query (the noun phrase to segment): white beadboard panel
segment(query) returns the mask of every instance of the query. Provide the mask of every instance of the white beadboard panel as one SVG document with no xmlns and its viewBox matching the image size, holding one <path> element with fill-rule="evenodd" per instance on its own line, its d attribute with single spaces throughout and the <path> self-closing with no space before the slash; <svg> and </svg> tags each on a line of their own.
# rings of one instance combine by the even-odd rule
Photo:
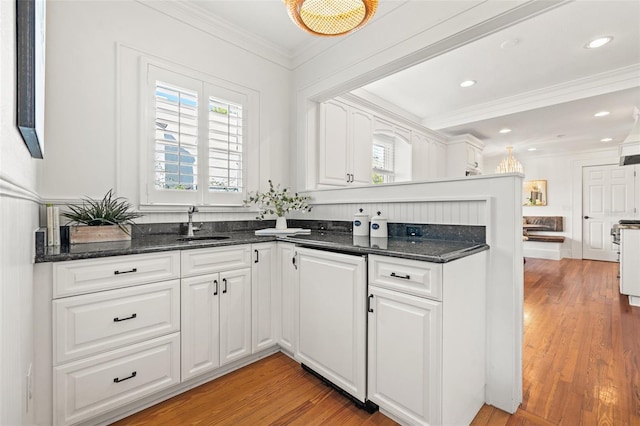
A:
<svg viewBox="0 0 640 426">
<path fill-rule="evenodd" d="M 5 425 L 19 424 L 26 425 L 33 423 L 33 400 L 27 401 L 26 394 L 26 376 L 33 359 L 34 348 L 33 325 L 33 287 L 34 231 L 37 226 L 38 207 L 35 202 L 0 194 L 0 263 L 0 360 L 0 424 Z"/>
<path fill-rule="evenodd" d="M 358 203 L 328 204 L 314 205 L 311 212 L 303 214 L 297 213 L 290 216 L 297 219 L 333 220 L 340 221 L 352 221 L 354 213 L 358 212 L 361 207 L 366 213 L 373 217 L 378 210 L 387 218 L 389 222 L 443 224 L 468 225 L 486 225 L 486 200 L 468 200 L 464 201 L 428 201 L 376 203 Z"/>
</svg>

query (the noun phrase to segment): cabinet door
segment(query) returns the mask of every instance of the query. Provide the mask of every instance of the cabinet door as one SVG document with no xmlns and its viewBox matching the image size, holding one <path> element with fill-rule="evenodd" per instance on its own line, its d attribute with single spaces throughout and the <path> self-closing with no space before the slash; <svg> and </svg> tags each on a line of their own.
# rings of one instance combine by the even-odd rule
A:
<svg viewBox="0 0 640 426">
<path fill-rule="evenodd" d="M 181 368 L 183 381 L 189 378 L 214 369 L 220 365 L 219 331 L 219 313 L 220 281 L 218 273 L 181 279 L 181 343 L 182 355 Z"/>
<path fill-rule="evenodd" d="M 368 346 L 368 398 L 408 424 L 425 425 L 441 424 L 441 393 L 442 303 L 372 286 L 369 286 Z"/>
<path fill-rule="evenodd" d="M 295 350 L 295 335 L 294 330 L 295 306 L 295 290 L 297 286 L 297 267 L 294 262 L 295 248 L 294 244 L 278 243 L 279 285 L 279 292 L 280 311 L 278 341 L 281 347 L 293 354 Z"/>
<path fill-rule="evenodd" d="M 251 354 L 251 268 L 237 270 L 220 273 L 220 356 L 222 365 Z"/>
<path fill-rule="evenodd" d="M 251 296 L 252 300 L 252 353 L 277 345 L 277 327 L 279 312 L 277 277 L 277 258 L 276 243 L 252 244 L 253 257 L 252 270 L 251 276 L 252 286 Z"/>
<path fill-rule="evenodd" d="M 351 181 L 352 184 L 371 184 L 372 178 L 372 144 L 373 132 L 372 115 L 355 109 L 351 109 L 350 114 L 350 119 L 352 141 L 350 155 L 350 162 L 351 166 L 350 171 L 353 175 Z"/>
<path fill-rule="evenodd" d="M 412 138 L 412 180 L 419 181 L 431 178 L 433 174 L 429 146 L 429 142 L 426 137 L 413 131 Z"/>
<path fill-rule="evenodd" d="M 347 159 L 349 138 L 348 129 L 348 125 L 349 111 L 346 105 L 333 101 L 329 101 L 321 105 L 320 109 L 319 158 L 319 171 L 318 182 L 324 184 L 344 186 L 348 184 L 348 178 L 347 174 L 351 173 L 348 169 Z"/>
<path fill-rule="evenodd" d="M 435 142 L 434 145 L 434 151 L 435 153 L 434 158 L 436 162 L 436 167 L 433 169 L 437 172 L 434 177 L 443 177 L 447 175 L 446 167 L 447 163 L 447 149 L 444 144 Z"/>
<path fill-rule="evenodd" d="M 366 295 L 366 262 L 363 257 L 346 255 L 303 248 L 297 248 L 298 269 L 297 312 L 297 344 L 296 358 L 359 400 L 364 401 L 366 394 L 366 313 L 365 309 Z"/>
</svg>

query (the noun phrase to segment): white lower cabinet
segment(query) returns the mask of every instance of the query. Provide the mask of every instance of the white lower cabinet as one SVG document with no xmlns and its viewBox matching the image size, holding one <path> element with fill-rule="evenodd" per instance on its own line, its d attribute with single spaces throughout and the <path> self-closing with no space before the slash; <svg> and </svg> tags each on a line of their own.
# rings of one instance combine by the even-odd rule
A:
<svg viewBox="0 0 640 426">
<path fill-rule="evenodd" d="M 391 413 L 397 418 L 402 419 L 411 424 L 441 424 L 440 414 L 441 394 L 440 388 L 441 378 L 440 362 L 442 339 L 442 303 L 377 287 L 369 287 L 370 298 L 368 330 L 368 398 Z"/>
<path fill-rule="evenodd" d="M 62 365 L 54 368 L 53 402 L 54 406 L 54 425 L 68 425 L 78 423 L 169 387 L 180 383 L 180 343 L 179 332 L 168 335 Z"/>
<path fill-rule="evenodd" d="M 37 368 L 50 374 L 41 387 L 53 391 L 52 419 L 55 426 L 85 423 L 131 409 L 131 403 L 228 364 L 233 369 L 251 355 L 279 347 L 363 403 L 368 399 L 378 404 L 382 412 L 402 423 L 415 425 L 468 424 L 484 401 L 485 367 L 485 291 L 486 251 L 444 264 L 369 255 L 368 270 L 366 257 L 298 247 L 290 243 L 274 242 L 255 244 L 44 264 L 36 268 L 38 278 L 55 284 L 36 295 L 54 326 L 41 336 L 47 348 L 44 365 L 36 360 Z"/>
<path fill-rule="evenodd" d="M 348 255 L 297 247 L 298 283 L 296 291 L 297 348 L 295 353 L 296 359 L 312 369 L 363 403 L 366 397 L 366 262 L 363 256 Z"/>
<path fill-rule="evenodd" d="M 182 278 L 181 282 L 182 298 L 181 304 L 182 376 L 183 381 L 212 370 L 233 361 L 251 354 L 251 311 L 252 307 L 251 296 L 251 269 L 249 264 L 245 262 L 245 268 Z M 223 250 L 217 248 L 181 252 L 183 264 L 193 264 L 193 257 L 200 258 L 210 257 L 212 261 L 217 263 L 215 252 Z M 219 263 L 216 267 L 224 270 L 224 263 Z M 248 261 L 249 257 L 242 255 Z M 234 261 L 233 266 L 237 265 Z"/>
<path fill-rule="evenodd" d="M 418 425 L 468 425 L 485 402 L 486 363 L 485 350 L 486 333 L 485 329 L 486 319 L 485 299 L 487 252 L 482 252 L 443 264 L 369 255 L 368 347 L 368 398 L 379 405 L 381 411 L 403 424 Z"/>
<path fill-rule="evenodd" d="M 60 262 L 43 268 L 52 285 L 47 296 L 52 324 L 49 332 L 41 337 L 51 340 L 51 358 L 46 367 L 41 363 L 39 368 L 51 370 L 51 387 L 53 394 L 53 409 L 52 422 L 56 425 L 70 425 L 90 419 L 172 386 L 180 382 L 180 305 L 179 254 L 174 252 L 158 253 Z"/>
<path fill-rule="evenodd" d="M 267 348 L 276 346 L 278 342 L 278 325 L 280 317 L 280 299 L 278 280 L 279 276 L 277 272 L 278 266 L 278 256 L 277 245 L 274 241 L 269 243 L 253 244 L 252 249 L 253 256 L 251 276 L 252 288 L 252 352 L 254 353 Z"/>
<path fill-rule="evenodd" d="M 279 303 L 279 311 L 277 316 L 278 326 L 278 344 L 291 354 L 294 354 L 296 344 L 294 323 L 295 325 L 295 290 L 297 287 L 297 268 L 295 254 L 295 245 L 288 243 L 281 243 L 279 242 L 277 246 L 278 275 L 277 284 L 277 299 Z"/>
<path fill-rule="evenodd" d="M 172 280 L 163 282 L 136 286 L 58 299 L 53 301 L 53 327 L 54 333 L 53 356 L 55 365 L 131 344 L 147 339 L 180 331 L 180 280 Z"/>
</svg>

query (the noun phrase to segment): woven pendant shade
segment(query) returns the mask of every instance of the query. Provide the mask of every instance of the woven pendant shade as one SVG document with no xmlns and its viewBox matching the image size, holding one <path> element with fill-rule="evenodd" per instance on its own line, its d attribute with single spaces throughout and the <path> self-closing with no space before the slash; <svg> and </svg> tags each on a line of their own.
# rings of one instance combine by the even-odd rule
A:
<svg viewBox="0 0 640 426">
<path fill-rule="evenodd" d="M 291 19 L 301 28 L 315 35 L 324 36 L 340 36 L 354 31 L 362 27 L 369 21 L 376 11 L 378 0 L 284 0 Z"/>
</svg>

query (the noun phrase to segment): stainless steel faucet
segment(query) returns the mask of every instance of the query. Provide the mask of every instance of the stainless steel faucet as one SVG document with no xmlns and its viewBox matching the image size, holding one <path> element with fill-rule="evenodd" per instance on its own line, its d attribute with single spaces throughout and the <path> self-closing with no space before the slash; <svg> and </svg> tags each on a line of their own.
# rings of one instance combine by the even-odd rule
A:
<svg viewBox="0 0 640 426">
<path fill-rule="evenodd" d="M 199 229 L 200 228 L 195 228 L 194 229 L 192 220 L 193 216 L 193 212 L 194 213 L 199 211 L 197 207 L 195 206 L 191 206 L 188 210 L 188 220 L 187 237 L 193 237 L 194 235 L 194 231 L 198 231 Z"/>
</svg>

